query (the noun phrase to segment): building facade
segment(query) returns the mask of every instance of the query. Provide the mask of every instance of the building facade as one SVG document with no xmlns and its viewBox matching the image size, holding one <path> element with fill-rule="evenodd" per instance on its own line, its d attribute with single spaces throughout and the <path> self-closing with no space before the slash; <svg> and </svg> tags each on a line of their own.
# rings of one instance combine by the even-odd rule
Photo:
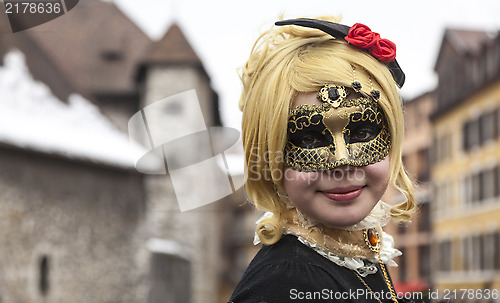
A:
<svg viewBox="0 0 500 303">
<path fill-rule="evenodd" d="M 403 161 L 409 177 L 416 186 L 417 211 L 409 223 L 392 224 L 388 227 L 395 239 L 396 246 L 404 254 L 397 259 L 398 267 L 390 268 L 397 290 L 403 292 L 426 292 L 431 286 L 431 235 L 430 210 L 432 201 L 430 177 L 430 170 L 429 153 L 432 141 L 432 126 L 430 118 L 435 106 L 435 92 L 428 92 L 403 103 L 405 122 L 405 135 L 403 149 Z M 394 190 L 388 192 L 393 194 L 386 199 L 393 203 L 399 203 L 403 199 L 401 194 L 394 194 Z"/>
<path fill-rule="evenodd" d="M 488 292 L 500 289 L 500 110 L 500 36 L 478 31 L 468 31 L 447 29 L 444 36 L 435 68 L 439 78 L 439 85 L 436 91 L 437 97 L 436 109 L 432 117 L 433 131 L 431 178 L 434 186 L 434 200 L 431 207 L 433 236 L 432 271 L 435 287 L 442 295 L 446 292 L 457 290 L 457 296 L 465 301 L 485 300 Z"/>
</svg>

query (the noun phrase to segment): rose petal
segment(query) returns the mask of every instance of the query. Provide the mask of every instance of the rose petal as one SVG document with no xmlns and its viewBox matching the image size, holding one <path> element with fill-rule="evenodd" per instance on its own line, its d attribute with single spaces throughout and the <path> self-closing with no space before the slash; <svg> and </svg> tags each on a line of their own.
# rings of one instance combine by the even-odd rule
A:
<svg viewBox="0 0 500 303">
<path fill-rule="evenodd" d="M 344 39 L 351 44 L 359 48 L 368 49 L 371 55 L 383 63 L 388 63 L 394 61 L 396 56 L 396 45 L 391 41 L 387 39 L 381 39 L 379 34 L 371 31 L 369 27 L 365 25 L 360 23 L 355 23 L 349 30 L 348 35 Z"/>
<path fill-rule="evenodd" d="M 384 63 L 388 63 L 394 61 L 396 56 L 396 45 L 391 41 L 387 39 L 379 39 L 369 50 L 370 53 L 381 62 Z"/>
<path fill-rule="evenodd" d="M 350 29 L 347 37 L 346 35 L 345 40 L 354 45 L 361 48 L 365 48 L 365 49 L 369 48 L 376 43 L 376 41 L 381 38 L 378 33 L 372 32 L 370 28 L 366 25 L 359 23 L 355 23 Z"/>
</svg>

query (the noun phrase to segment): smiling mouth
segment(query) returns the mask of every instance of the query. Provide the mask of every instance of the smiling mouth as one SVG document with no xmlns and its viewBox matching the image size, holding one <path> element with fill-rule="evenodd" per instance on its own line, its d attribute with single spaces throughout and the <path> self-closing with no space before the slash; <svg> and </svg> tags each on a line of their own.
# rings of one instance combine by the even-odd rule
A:
<svg viewBox="0 0 500 303">
<path fill-rule="evenodd" d="M 360 196 L 365 186 L 352 186 L 343 188 L 338 188 L 331 190 L 325 191 L 321 191 L 322 194 L 328 198 L 335 201 L 343 202 L 347 202 L 355 199 Z"/>
</svg>

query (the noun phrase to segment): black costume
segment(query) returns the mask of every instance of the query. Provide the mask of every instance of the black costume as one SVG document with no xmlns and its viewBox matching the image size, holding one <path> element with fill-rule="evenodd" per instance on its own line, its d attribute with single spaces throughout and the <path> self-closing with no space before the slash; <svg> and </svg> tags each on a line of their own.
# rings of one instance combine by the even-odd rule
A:
<svg viewBox="0 0 500 303">
<path fill-rule="evenodd" d="M 369 275 L 363 279 L 371 289 L 373 293 L 368 290 L 352 270 L 335 264 L 317 253 L 309 247 L 303 244 L 294 235 L 285 235 L 276 243 L 269 246 L 263 246 L 252 261 L 234 291 L 229 302 L 236 303 L 250 303 L 264 302 L 268 303 L 287 302 L 378 302 L 375 296 L 383 294 L 380 298 L 382 302 L 391 302 L 389 289 L 386 285 L 380 269 L 374 274 Z M 402 300 L 398 302 L 408 302 Z"/>
</svg>

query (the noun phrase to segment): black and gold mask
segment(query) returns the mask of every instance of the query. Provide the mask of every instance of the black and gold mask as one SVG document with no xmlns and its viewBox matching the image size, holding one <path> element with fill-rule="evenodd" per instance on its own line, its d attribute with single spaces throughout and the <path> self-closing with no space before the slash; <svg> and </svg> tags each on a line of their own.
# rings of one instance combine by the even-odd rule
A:
<svg viewBox="0 0 500 303">
<path fill-rule="evenodd" d="M 351 89 L 343 86 L 327 85 L 319 92 L 318 96 L 324 103 L 320 105 L 301 105 L 290 110 L 288 125 L 288 137 L 285 149 L 285 165 L 295 170 L 306 172 L 329 170 L 345 165 L 356 166 L 364 166 L 381 161 L 388 155 L 390 148 L 390 136 L 385 116 L 381 107 L 372 97 L 361 94 L 356 97 L 348 99 Z"/>
</svg>

